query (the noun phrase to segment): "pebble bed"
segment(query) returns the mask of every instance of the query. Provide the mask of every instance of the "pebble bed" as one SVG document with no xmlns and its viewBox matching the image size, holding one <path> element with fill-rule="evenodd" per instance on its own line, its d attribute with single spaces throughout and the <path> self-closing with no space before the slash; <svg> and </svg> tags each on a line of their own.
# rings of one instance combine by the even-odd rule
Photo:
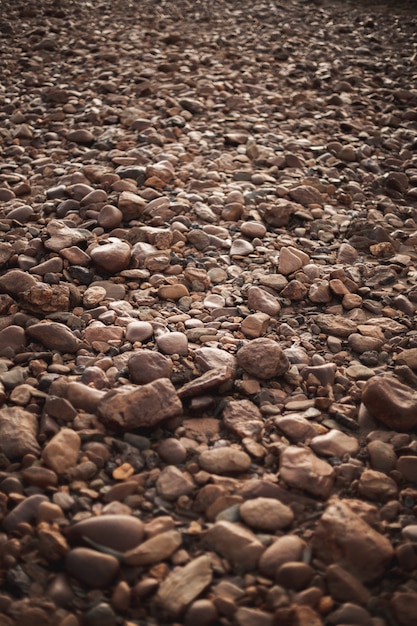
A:
<svg viewBox="0 0 417 626">
<path fill-rule="evenodd" d="M 0 626 L 415 626 L 417 622 L 417 30 L 416 7 L 412 2 L 270 1 L 3 0 L 0 18 L 0 600 Z"/>
</svg>

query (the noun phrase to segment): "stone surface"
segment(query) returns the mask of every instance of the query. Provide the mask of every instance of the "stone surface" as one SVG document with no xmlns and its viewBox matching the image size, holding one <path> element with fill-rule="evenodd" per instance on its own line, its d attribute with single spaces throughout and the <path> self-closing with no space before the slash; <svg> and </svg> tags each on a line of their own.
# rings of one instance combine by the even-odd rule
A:
<svg viewBox="0 0 417 626">
<path fill-rule="evenodd" d="M 116 390 L 112 390 L 105 394 L 98 404 L 97 409 L 99 417 L 106 426 L 115 430 L 129 431 L 136 428 L 154 426 L 160 422 L 174 416 L 181 414 L 182 406 L 174 387 L 168 378 L 160 378 L 138 388 L 127 386 Z"/>
<path fill-rule="evenodd" d="M 58 474 L 62 474 L 77 463 L 81 442 L 79 435 L 74 430 L 67 428 L 63 428 L 51 439 L 43 449 L 42 454 L 42 459 L 44 463 Z"/>
<path fill-rule="evenodd" d="M 37 440 L 38 426 L 38 421 L 35 415 L 19 407 L 5 407 L 0 410 L 0 450 L 9 460 L 20 459 L 27 454 L 39 455 L 40 447 Z"/>
<path fill-rule="evenodd" d="M 212 579 L 212 571 L 209 558 L 205 555 L 196 558 L 183 567 L 173 571 L 160 586 L 155 599 L 155 603 L 161 608 L 164 613 L 174 617 L 182 613 L 187 606 L 209 585 Z"/>
<path fill-rule="evenodd" d="M 289 362 L 278 343 L 268 338 L 258 338 L 249 342 L 240 349 L 237 354 L 238 365 L 248 373 L 256 377 L 264 380 L 281 376 L 289 369 Z"/>
<path fill-rule="evenodd" d="M 126 515 L 116 515 L 104 515 L 92 517 L 78 522 L 71 527 L 67 534 L 68 539 L 72 542 L 103 546 L 119 552 L 124 552 L 132 549 L 142 542 L 144 534 L 144 525 L 142 521 L 135 517 Z"/>
<path fill-rule="evenodd" d="M 290 508 L 277 500 L 270 498 L 254 498 L 241 504 L 239 508 L 239 514 L 243 521 L 251 528 L 266 532 L 272 532 L 290 526 L 294 518 L 294 514 Z"/>
<path fill-rule="evenodd" d="M 362 400 L 365 406 L 371 415 L 388 427 L 394 430 L 403 431 L 407 431 L 414 428 L 417 424 L 416 410 L 417 404 L 417 392 L 413 389 L 402 383 L 393 377 L 373 377 L 366 384 L 362 392 Z"/>
<path fill-rule="evenodd" d="M 347 502 L 334 497 L 321 517 L 314 536 L 314 548 L 317 555 L 327 563 L 335 562 L 352 574 L 361 581 L 365 583 L 376 580 L 383 575 L 394 554 L 393 547 L 388 539 L 370 526 L 349 507 Z"/>
<path fill-rule="evenodd" d="M 92 588 L 98 588 L 106 586 L 113 580 L 119 569 L 119 562 L 114 556 L 102 553 L 86 548 L 75 548 L 68 553 L 65 562 L 65 567 L 68 575 L 75 578 L 82 583 Z"/>
<path fill-rule="evenodd" d="M 168 559 L 180 546 L 182 542 L 182 538 L 181 533 L 175 530 L 169 530 L 148 539 L 135 548 L 127 551 L 123 556 L 123 562 L 129 565 L 139 566 L 148 565 L 152 565 Z"/>
<path fill-rule="evenodd" d="M 227 559 L 238 571 L 243 572 L 253 570 L 256 566 L 261 555 L 264 551 L 264 547 L 255 534 L 239 524 L 227 521 L 217 521 L 205 534 L 204 539 L 209 548 L 214 550 Z"/>
<path fill-rule="evenodd" d="M 201 468 L 206 471 L 218 474 L 234 474 L 244 472 L 249 469 L 251 462 L 249 455 L 241 450 L 230 447 L 222 447 L 203 451 L 198 458 L 198 462 Z"/>
<path fill-rule="evenodd" d="M 332 490 L 334 482 L 334 470 L 328 463 L 323 460 L 318 458 L 312 451 L 307 448 L 301 448 L 294 446 L 289 446 L 281 454 L 279 476 L 286 483 L 293 487 L 304 490 L 316 496 L 327 499 Z"/>
</svg>

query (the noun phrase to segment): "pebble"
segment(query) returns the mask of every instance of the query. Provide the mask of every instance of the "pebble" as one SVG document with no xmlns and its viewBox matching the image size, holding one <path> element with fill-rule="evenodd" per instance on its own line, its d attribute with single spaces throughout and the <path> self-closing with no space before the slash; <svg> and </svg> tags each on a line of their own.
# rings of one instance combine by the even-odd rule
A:
<svg viewBox="0 0 417 626">
<path fill-rule="evenodd" d="M 115 577 L 119 569 L 119 563 L 118 559 L 111 555 L 98 552 L 89 548 L 80 547 L 72 549 L 67 555 L 65 562 L 65 568 L 68 575 L 75 578 L 82 583 L 92 588 L 99 588 L 104 587 L 111 583 Z"/>
<path fill-rule="evenodd" d="M 417 392 L 402 383 L 395 378 L 391 376 L 382 377 L 378 376 L 374 376 L 367 382 L 362 391 L 362 402 L 373 417 L 391 429 L 399 431 L 408 431 L 414 428 L 417 424 Z"/>
<path fill-rule="evenodd" d="M 252 570 L 255 568 L 261 555 L 264 551 L 264 546 L 257 538 L 255 534 L 243 526 L 233 522 L 220 520 L 216 522 L 205 534 L 204 539 L 209 548 L 216 551 L 229 561 L 239 572 L 244 572 Z"/>
<path fill-rule="evenodd" d="M 140 387 L 127 386 L 109 391 L 102 397 L 97 406 L 98 417 L 106 426 L 117 431 L 127 431 L 142 427 L 153 426 L 166 419 L 182 414 L 182 405 L 173 385 L 168 378 L 160 378 Z"/>
<path fill-rule="evenodd" d="M 321 517 L 315 532 L 313 541 L 314 549 L 318 557 L 329 563 L 335 562 L 364 583 L 374 581 L 383 576 L 386 567 L 393 557 L 394 551 L 389 539 L 373 528 L 350 508 L 347 502 L 333 496 Z"/>
<path fill-rule="evenodd" d="M 161 472 L 156 482 L 156 489 L 158 494 L 167 501 L 176 500 L 179 496 L 188 495 L 194 490 L 194 484 L 192 480 L 183 473 L 180 469 L 173 465 L 167 465 Z"/>
<path fill-rule="evenodd" d="M 340 431 L 334 430 L 330 430 L 328 433 L 314 437 L 311 441 L 311 449 L 317 454 L 332 457 L 342 457 L 346 454 L 350 456 L 354 456 L 359 452 L 360 445 L 357 439 Z"/>
<path fill-rule="evenodd" d="M 188 353 L 188 341 L 187 337 L 184 333 L 173 331 L 174 332 L 164 333 L 160 335 L 156 338 L 156 342 L 158 347 L 164 354 L 169 355 L 178 354 L 185 357 Z"/>
<path fill-rule="evenodd" d="M 116 273 L 128 268 L 130 263 L 131 253 L 131 248 L 128 243 L 115 237 L 110 237 L 105 241 L 107 242 L 92 249 L 90 253 L 92 259 L 99 269 L 111 273 Z"/>
<path fill-rule="evenodd" d="M 239 350 L 237 354 L 237 363 L 244 371 L 253 376 L 260 379 L 265 380 L 281 376 L 289 369 L 289 362 L 281 347 L 274 341 L 270 339 L 261 337 L 250 341 Z"/>
<path fill-rule="evenodd" d="M 61 323 L 44 321 L 45 322 L 36 323 L 30 326 L 26 330 L 26 334 L 30 339 L 42 344 L 45 348 L 65 353 L 76 353 L 81 346 L 81 342 L 68 327 Z"/>
<path fill-rule="evenodd" d="M 259 311 L 271 317 L 277 315 L 281 308 L 279 301 L 274 296 L 263 289 L 255 286 L 251 286 L 248 291 L 247 298 L 248 307 L 252 310 Z"/>
<path fill-rule="evenodd" d="M 199 466 L 205 471 L 217 474 L 234 474 L 248 471 L 251 464 L 251 460 L 248 454 L 240 450 L 230 447 L 220 447 L 218 448 L 214 448 L 201 452 L 198 458 Z"/>
<path fill-rule="evenodd" d="M 41 450 L 37 439 L 38 425 L 38 421 L 35 415 L 20 407 L 4 407 L 0 409 L 0 451 L 11 460 L 20 459 L 27 454 L 33 454 L 37 456 Z"/>
<path fill-rule="evenodd" d="M 301 561 L 303 553 L 306 547 L 305 541 L 296 535 L 287 534 L 276 539 L 266 548 L 261 557 L 259 563 L 259 569 L 261 574 L 269 578 L 274 579 L 276 574 L 282 565 L 291 562 Z"/>
<path fill-rule="evenodd" d="M 180 615 L 189 604 L 195 600 L 206 587 L 211 583 L 213 575 L 209 557 L 202 555 L 192 560 L 184 567 L 176 569 L 170 573 L 160 586 L 155 598 L 155 604 L 162 609 L 163 612 L 173 617 Z"/>
<path fill-rule="evenodd" d="M 90 544 L 95 546 L 100 545 L 118 552 L 126 552 L 133 549 L 142 542 L 144 535 L 144 525 L 142 521 L 136 517 L 128 515 L 115 515 L 103 515 L 91 517 L 78 522 L 70 527 L 67 533 L 68 540 L 72 543 Z"/>
<path fill-rule="evenodd" d="M 250 528 L 265 532 L 272 532 L 290 526 L 294 518 L 294 514 L 290 508 L 277 500 L 270 498 L 255 498 L 245 502 L 240 505 L 239 510 L 240 517 Z"/>
<path fill-rule="evenodd" d="M 46 445 L 42 451 L 42 460 L 47 466 L 59 475 L 65 472 L 76 465 L 80 451 L 81 441 L 79 435 L 73 430 L 69 428 L 62 428 Z"/>
<path fill-rule="evenodd" d="M 168 379 L 172 373 L 173 364 L 170 358 L 155 351 L 145 349 L 141 349 L 133 354 L 128 360 L 127 365 L 130 377 L 133 383 L 143 385 L 162 378 Z"/>
<path fill-rule="evenodd" d="M 327 462 L 318 458 L 310 449 L 293 446 L 289 446 L 281 453 L 279 475 L 282 480 L 289 485 L 306 491 L 314 495 L 324 499 L 328 498 L 332 490 L 334 483 L 334 470 Z"/>
<path fill-rule="evenodd" d="M 136 547 L 125 552 L 123 556 L 123 562 L 129 565 L 139 566 L 152 565 L 168 559 L 182 544 L 182 534 L 176 530 L 168 530 L 148 539 Z"/>
</svg>

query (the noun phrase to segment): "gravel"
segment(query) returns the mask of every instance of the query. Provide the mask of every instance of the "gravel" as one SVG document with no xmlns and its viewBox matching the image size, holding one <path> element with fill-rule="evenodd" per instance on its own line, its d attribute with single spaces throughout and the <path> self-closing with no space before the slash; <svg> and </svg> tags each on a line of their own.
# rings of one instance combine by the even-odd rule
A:
<svg viewBox="0 0 417 626">
<path fill-rule="evenodd" d="M 166 626 L 176 624 L 210 626 L 414 626 L 417 622 L 417 333 L 417 173 L 416 8 L 412 2 L 322 0 L 248 3 L 172 1 L 3 0 L 0 24 L 2 62 L 0 88 L 0 618 L 1 626 Z"/>
</svg>

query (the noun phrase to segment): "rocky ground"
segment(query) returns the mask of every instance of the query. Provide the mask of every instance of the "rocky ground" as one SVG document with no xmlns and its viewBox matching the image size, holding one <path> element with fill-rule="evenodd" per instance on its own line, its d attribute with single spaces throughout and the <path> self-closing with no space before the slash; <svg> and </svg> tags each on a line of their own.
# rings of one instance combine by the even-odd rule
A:
<svg viewBox="0 0 417 626">
<path fill-rule="evenodd" d="M 0 626 L 211 626 L 414 626 L 417 622 L 417 170 L 416 7 L 412 2 L 190 1 L 3 0 L 0 18 L 0 232 Z"/>
</svg>

